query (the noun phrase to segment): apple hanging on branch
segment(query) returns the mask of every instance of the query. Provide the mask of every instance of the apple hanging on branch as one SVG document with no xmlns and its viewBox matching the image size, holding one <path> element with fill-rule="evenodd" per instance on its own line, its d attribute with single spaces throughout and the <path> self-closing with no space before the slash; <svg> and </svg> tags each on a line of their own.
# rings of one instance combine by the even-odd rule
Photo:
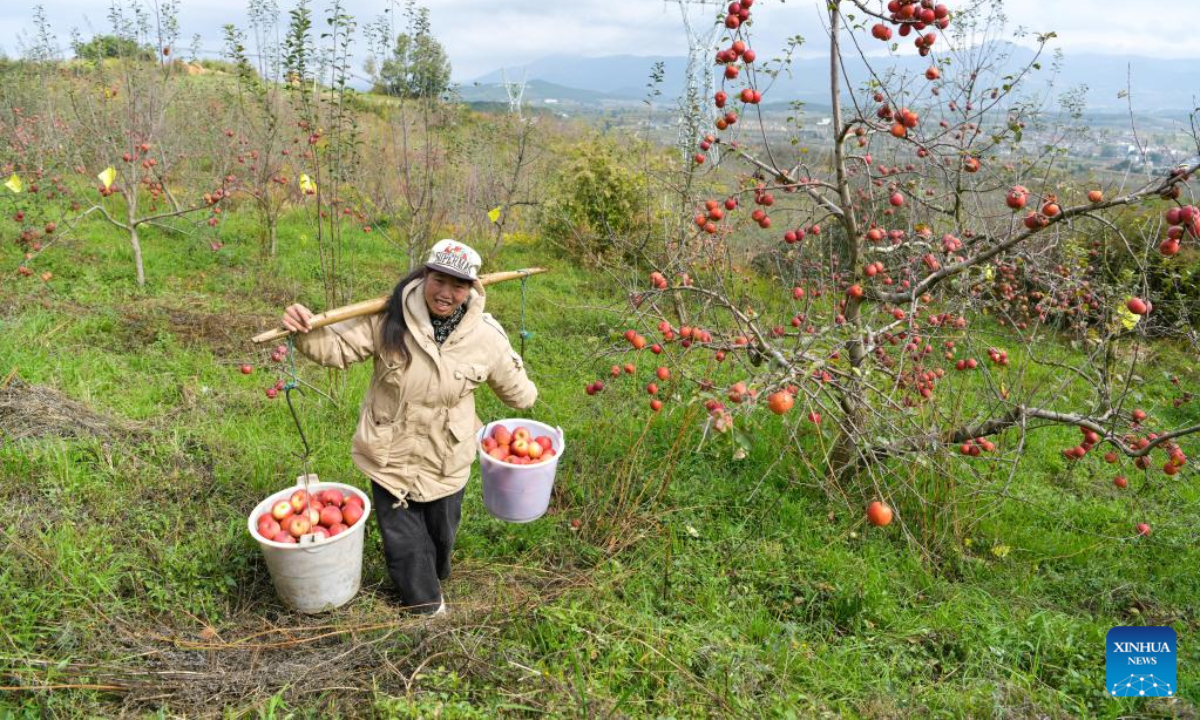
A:
<svg viewBox="0 0 1200 720">
<path fill-rule="evenodd" d="M 688 118 L 706 155 L 720 149 L 720 169 L 688 168 L 719 186 L 697 197 L 686 182 L 676 232 L 650 260 L 651 272 L 623 265 L 646 250 L 630 241 L 630 254 L 612 253 L 615 275 L 640 278 L 624 289 L 632 300 L 624 342 L 615 339 L 604 366 L 632 362 L 649 349 L 671 380 L 671 396 L 702 403 L 709 415 L 703 431 L 727 438 L 777 415 L 800 459 L 837 500 L 922 493 L 906 479 L 918 457 L 923 471 L 941 477 L 973 476 L 978 487 L 1001 494 L 995 464 L 1019 459 L 1029 445 L 1009 438 L 1067 424 L 1083 429 L 1081 440 L 1058 459 L 1064 470 L 1108 453 L 1147 470 L 1164 457 L 1163 475 L 1176 474 L 1187 459 L 1180 443 L 1200 431 L 1200 424 L 1148 433 L 1137 415 L 1123 409 L 1128 389 L 1117 382 L 1113 348 L 1172 330 L 1158 320 L 1143 263 L 1131 277 L 1107 277 L 1101 263 L 1079 260 L 1070 241 L 1080 233 L 1111 233 L 1117 246 L 1154 249 L 1169 259 L 1200 238 L 1200 215 L 1187 198 L 1198 163 L 1142 181 L 1098 189 L 1044 184 L 1050 159 L 1024 147 L 1033 115 L 1017 94 L 1053 35 L 1040 35 L 1036 54 L 1017 72 L 997 66 L 934 63 L 938 69 L 913 80 L 878 69 L 878 59 L 859 54 L 874 78 L 865 92 L 850 90 L 843 73 L 849 12 L 875 17 L 873 37 L 910 36 L 923 57 L 950 45 L 951 8 L 934 2 L 891 0 L 883 12 L 853 0 L 835 0 L 826 6 L 830 61 L 829 90 L 828 156 L 816 163 L 794 149 L 756 145 L 766 129 L 736 136 L 749 122 L 731 104 L 757 104 L 756 69 L 750 61 L 751 4 L 740 3 L 721 16 L 729 32 L 714 55 L 720 87 L 709 106 Z M 1166 202 L 1167 239 L 1132 235 L 1112 218 Z M 598 402 L 620 402 L 645 389 L 656 412 L 665 400 L 657 386 L 622 382 L 610 372 L 608 387 L 596 380 L 585 388 Z M 1089 352 L 1070 355 L 1070 369 L 1045 382 L 1030 380 L 1051 343 L 1086 342 Z M 916 93 L 914 83 L 934 82 L 952 93 Z"/>
</svg>

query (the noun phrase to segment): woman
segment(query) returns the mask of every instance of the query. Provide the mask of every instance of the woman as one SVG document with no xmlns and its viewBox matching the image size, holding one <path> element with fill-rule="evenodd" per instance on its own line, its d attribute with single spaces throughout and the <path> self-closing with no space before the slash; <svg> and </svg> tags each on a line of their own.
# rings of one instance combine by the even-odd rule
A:
<svg viewBox="0 0 1200 720">
<path fill-rule="evenodd" d="M 446 611 L 440 583 L 449 577 L 451 553 L 460 519 L 463 494 L 476 453 L 475 433 L 482 425 L 476 416 L 473 391 L 485 381 L 510 408 L 531 408 L 538 394 L 500 324 L 484 311 L 485 295 L 477 276 L 482 260 L 473 249 L 452 240 L 442 240 L 431 249 L 425 266 L 398 282 L 383 313 L 352 319 L 312 331 L 308 324 L 314 313 L 299 303 L 286 308 L 282 325 L 294 332 L 296 349 L 320 365 L 340 368 L 371 358 L 375 371 L 363 402 L 352 446 L 352 460 L 372 480 L 372 494 L 389 573 L 405 605 L 420 613 Z"/>
</svg>

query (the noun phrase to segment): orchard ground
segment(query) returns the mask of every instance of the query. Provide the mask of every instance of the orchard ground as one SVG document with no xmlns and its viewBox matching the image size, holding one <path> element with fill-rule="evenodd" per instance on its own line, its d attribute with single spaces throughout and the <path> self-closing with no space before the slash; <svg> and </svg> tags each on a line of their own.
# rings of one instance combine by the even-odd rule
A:
<svg viewBox="0 0 1200 720">
<path fill-rule="evenodd" d="M 254 717 L 492 717 L 503 715 L 725 717 L 1115 717 L 1135 715 L 1196 717 L 1200 703 L 1200 546 L 1195 542 L 1200 496 L 1193 469 L 1148 483 L 1130 467 L 1128 489 L 1113 486 L 1114 469 L 1095 457 L 1070 466 L 1060 453 L 1073 427 L 1033 433 L 1011 492 L 962 541 L 926 559 L 902 533 L 909 507 L 886 529 L 868 527 L 861 510 L 829 502 L 784 439 L 781 419 L 762 411 L 748 456 L 735 462 L 728 440 L 701 438 L 702 407 L 668 397 L 662 413 L 651 413 L 643 388 L 657 365 L 649 354 L 625 356 L 620 297 L 608 278 L 537 242 L 510 243 L 489 270 L 544 265 L 554 270 L 528 283 L 526 359 L 541 393 L 531 417 L 564 428 L 568 440 L 550 513 L 531 525 L 506 525 L 486 515 L 476 474 L 468 487 L 446 620 L 430 623 L 402 618 L 390 593 L 373 518 L 368 529 L 362 592 L 349 606 L 320 617 L 301 617 L 280 606 L 244 518 L 257 502 L 300 475 L 300 444 L 285 403 L 264 394 L 283 375 L 248 338 L 274 324 L 287 302 L 321 305 L 309 224 L 299 215 L 284 218 L 278 260 L 262 261 L 250 236 L 251 215 L 237 213 L 223 225 L 224 249 L 146 231 L 147 285 L 138 291 L 131 280 L 128 241 L 102 224 L 90 224 L 43 257 L 52 280 L 12 277 L 0 286 L 4 331 L 0 349 L 0 501 L 6 509 L 0 567 L 0 717 L 155 715 Z M 1112 699 L 1105 695 L 1105 633 L 1116 625 L 1170 625 L 1179 633 L 1179 690 L 1173 699 Z M 311 469 L 325 479 L 367 487 L 349 459 L 349 443 L 370 366 L 355 366 L 343 381 L 303 362 L 300 376 L 341 398 L 336 405 L 309 391 L 295 399 L 314 451 Z M 1171 345 L 1159 344 L 1142 370 L 1139 403 L 1165 408 L 1163 421 L 1175 427 L 1196 422 L 1195 402 L 1171 412 L 1169 374 L 1200 387 L 1200 370 Z M 347 233 L 345 266 L 354 273 L 358 298 L 385 293 L 403 269 L 394 249 L 376 235 Z M 491 288 L 488 305 L 518 342 L 520 284 Z M 478 413 L 485 420 L 515 416 L 481 388 Z M 609 364 L 637 363 L 636 378 L 607 379 Z M 608 387 L 596 398 L 582 389 L 603 374 Z M 1070 346 L 1050 342 L 1038 352 L 1070 356 Z M 2 265 L 16 268 L 19 250 L 7 244 Z M 1145 519 L 1153 535 L 1137 538 L 1133 524 Z"/>
</svg>

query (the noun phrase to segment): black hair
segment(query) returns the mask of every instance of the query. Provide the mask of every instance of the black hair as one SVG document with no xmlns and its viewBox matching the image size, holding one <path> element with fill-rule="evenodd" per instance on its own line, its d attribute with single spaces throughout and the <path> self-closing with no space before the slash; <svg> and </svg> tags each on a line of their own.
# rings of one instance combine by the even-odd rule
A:
<svg viewBox="0 0 1200 720">
<path fill-rule="evenodd" d="M 409 364 L 411 357 L 405 343 L 405 336 L 408 330 L 404 314 L 404 294 L 407 287 L 412 283 L 425 277 L 428 269 L 422 266 L 400 280 L 395 287 L 387 303 L 382 328 L 382 342 L 381 353 L 389 351 L 397 353 L 402 359 L 405 365 Z"/>
</svg>

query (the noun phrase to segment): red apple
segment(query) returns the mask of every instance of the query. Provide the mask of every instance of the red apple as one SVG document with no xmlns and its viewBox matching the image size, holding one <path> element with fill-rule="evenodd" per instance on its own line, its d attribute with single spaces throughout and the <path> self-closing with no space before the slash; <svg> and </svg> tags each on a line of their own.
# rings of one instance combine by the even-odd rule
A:
<svg viewBox="0 0 1200 720">
<path fill-rule="evenodd" d="M 517 427 L 513 433 L 513 440 L 522 440 L 529 441 L 532 436 L 530 431 L 524 427 Z"/>
<path fill-rule="evenodd" d="M 1145 301 L 1134 296 L 1127 301 L 1126 306 L 1131 313 L 1138 315 L 1145 315 L 1148 311 L 1148 307 Z"/>
<path fill-rule="evenodd" d="M 550 450 L 553 446 L 553 442 L 551 438 L 547 436 L 538 436 L 534 441 L 539 444 L 543 450 Z"/>
<path fill-rule="evenodd" d="M 794 400 L 792 396 L 785 391 L 779 391 L 770 395 L 768 399 L 768 405 L 771 412 L 778 415 L 782 415 L 789 411 L 794 405 Z"/>
<path fill-rule="evenodd" d="M 258 532 L 262 537 L 270 539 L 281 533 L 281 528 L 278 522 L 268 514 L 264 514 L 259 520 L 257 528 Z"/>
<path fill-rule="evenodd" d="M 512 454 L 519 457 L 529 457 L 529 441 L 525 439 L 514 438 L 514 439 L 510 447 Z"/>
<path fill-rule="evenodd" d="M 357 504 L 360 509 L 364 507 L 364 502 L 361 496 L 354 493 L 350 493 L 345 496 L 342 506 L 344 507 L 349 504 Z"/>
<path fill-rule="evenodd" d="M 1151 533 L 1151 528 L 1148 524 L 1143 522 L 1137 524 L 1136 528 L 1138 535 L 1143 536 L 1149 536 Z"/>
<path fill-rule="evenodd" d="M 544 449 L 541 444 L 535 441 L 527 442 L 527 454 L 530 459 L 535 461 L 541 458 L 544 452 Z"/>
<path fill-rule="evenodd" d="M 331 505 L 335 507 L 339 507 L 343 504 L 345 497 L 341 491 L 336 489 L 331 488 L 324 491 L 320 494 L 322 501 L 327 505 Z"/>
<path fill-rule="evenodd" d="M 288 527 L 288 531 L 293 537 L 298 538 L 306 534 L 310 531 L 312 525 L 310 521 L 306 516 L 300 515 L 292 516 L 292 520 Z"/>
<path fill-rule="evenodd" d="M 303 490 L 297 490 L 290 496 L 290 503 L 294 512 L 298 513 L 306 507 L 308 503 L 308 494 Z"/>
<path fill-rule="evenodd" d="M 289 544 L 296 544 L 297 542 L 296 538 L 286 531 L 282 531 L 271 538 L 275 542 Z"/>
<path fill-rule="evenodd" d="M 318 525 L 312 528 L 310 533 L 318 538 L 318 540 L 327 540 L 331 535 L 327 528 Z"/>
<path fill-rule="evenodd" d="M 271 514 L 276 521 L 282 521 L 286 518 L 292 515 L 294 511 L 290 502 L 285 500 L 281 500 L 272 507 Z"/>
<path fill-rule="evenodd" d="M 340 523 L 332 526 L 328 528 L 328 530 L 330 537 L 334 537 L 344 532 L 348 529 L 346 525 Z"/>
<path fill-rule="evenodd" d="M 872 525 L 879 526 L 886 526 L 893 520 L 893 511 L 885 504 L 879 501 L 873 501 L 868 505 L 867 512 L 867 519 Z"/>
<path fill-rule="evenodd" d="M 241 373 L 247 375 L 251 374 L 253 371 L 253 367 L 248 364 L 243 364 L 240 368 Z"/>
<path fill-rule="evenodd" d="M 355 525 L 365 512 L 362 507 L 356 504 L 348 503 L 342 508 L 343 522 L 348 527 Z"/>
<path fill-rule="evenodd" d="M 1128 479 L 1124 476 L 1117 476 L 1113 481 L 1115 486 L 1122 489 L 1126 488 L 1128 484 Z"/>
<path fill-rule="evenodd" d="M 510 445 L 512 438 L 512 434 L 508 429 L 498 424 L 492 431 L 492 436 L 499 446 Z"/>
<path fill-rule="evenodd" d="M 336 524 L 342 524 L 343 516 L 342 510 L 332 505 L 328 505 L 321 510 L 319 514 L 319 524 L 327 527 L 331 527 Z"/>
</svg>

